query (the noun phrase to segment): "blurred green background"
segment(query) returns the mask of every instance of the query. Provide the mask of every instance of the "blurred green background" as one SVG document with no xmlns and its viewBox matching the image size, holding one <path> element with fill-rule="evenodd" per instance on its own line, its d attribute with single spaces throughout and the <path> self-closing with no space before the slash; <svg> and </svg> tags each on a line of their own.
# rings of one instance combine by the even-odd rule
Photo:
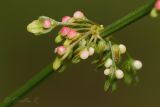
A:
<svg viewBox="0 0 160 107">
<path fill-rule="evenodd" d="M 105 93 L 103 89 L 104 79 L 103 71 L 98 72 L 94 72 L 94 65 L 91 65 L 89 61 L 85 61 L 77 65 L 70 65 L 66 71 L 62 73 L 52 75 L 45 81 L 31 92 L 26 95 L 23 100 L 19 101 L 14 107 L 119 107 L 159 107 L 160 105 L 159 101 L 160 97 L 160 71 L 158 67 L 160 67 L 160 48 L 159 50 L 160 42 L 160 18 L 153 19 L 148 16 L 142 19 L 122 30 L 114 34 L 119 40 L 127 46 L 130 53 L 134 58 L 142 60 L 144 65 L 143 69 L 139 72 L 140 82 L 136 87 L 134 86 L 129 87 L 120 82 L 117 91 L 113 93 L 109 92 Z M 0 1 L 0 75 L 0 100 L 7 96 L 19 87 L 48 64 L 52 62 L 54 56 L 52 46 L 51 48 L 52 38 L 58 30 L 42 36 L 36 37 L 26 31 L 27 24 L 41 15 L 45 15 L 53 18 L 57 20 L 61 20 L 61 17 L 65 15 L 72 15 L 74 11 L 79 10 L 83 11 L 89 19 L 105 25 L 110 24 L 140 6 L 147 2 L 147 0 L 62 0 L 12 0 Z"/>
</svg>

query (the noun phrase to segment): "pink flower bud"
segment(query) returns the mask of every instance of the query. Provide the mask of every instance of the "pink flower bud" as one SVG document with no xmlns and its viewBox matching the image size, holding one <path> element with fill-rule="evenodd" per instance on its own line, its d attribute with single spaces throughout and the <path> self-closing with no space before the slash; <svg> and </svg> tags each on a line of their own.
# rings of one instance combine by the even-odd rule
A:
<svg viewBox="0 0 160 107">
<path fill-rule="evenodd" d="M 77 19 L 81 19 L 85 17 L 83 13 L 80 11 L 76 11 L 73 16 L 73 17 Z"/>
<path fill-rule="evenodd" d="M 160 10 L 160 0 L 157 0 L 156 4 L 155 2 L 155 8 L 158 10 Z"/>
<path fill-rule="evenodd" d="M 72 18 L 69 16 L 64 16 L 62 19 L 63 24 L 64 23 L 67 22 Z"/>
<path fill-rule="evenodd" d="M 44 20 L 43 25 L 44 28 L 50 28 L 51 26 L 51 21 L 49 19 L 45 19 L 47 20 Z"/>
<path fill-rule="evenodd" d="M 71 29 L 68 27 L 64 27 L 60 30 L 60 34 L 63 36 L 65 36 L 69 33 Z"/>
<path fill-rule="evenodd" d="M 89 56 L 89 52 L 87 50 L 83 50 L 80 54 L 80 58 L 83 59 L 87 59 Z"/>
<path fill-rule="evenodd" d="M 73 29 L 72 29 L 68 32 L 67 37 L 70 39 L 72 39 L 77 36 L 77 32 Z"/>
<path fill-rule="evenodd" d="M 58 53 L 58 55 L 64 55 L 66 53 L 67 49 L 63 46 L 60 46 L 55 49 L 55 53 Z"/>
</svg>

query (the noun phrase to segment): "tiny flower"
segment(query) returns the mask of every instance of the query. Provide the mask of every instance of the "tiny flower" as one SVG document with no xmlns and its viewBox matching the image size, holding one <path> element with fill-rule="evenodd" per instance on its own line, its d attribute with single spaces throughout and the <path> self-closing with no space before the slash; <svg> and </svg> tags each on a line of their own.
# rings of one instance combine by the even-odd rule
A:
<svg viewBox="0 0 160 107">
<path fill-rule="evenodd" d="M 72 29 L 68 32 L 67 37 L 70 39 L 72 39 L 77 36 L 77 32 L 73 29 Z"/>
<path fill-rule="evenodd" d="M 122 70 L 119 69 L 115 71 L 115 75 L 117 79 L 122 79 L 124 76 L 124 74 Z"/>
<path fill-rule="evenodd" d="M 73 16 L 75 19 L 83 19 L 85 17 L 83 13 L 80 11 L 76 11 Z"/>
<path fill-rule="evenodd" d="M 133 61 L 132 65 L 134 69 L 138 70 L 141 69 L 143 65 L 141 61 L 137 60 L 134 60 L 136 61 Z"/>
<path fill-rule="evenodd" d="M 119 45 L 120 53 L 123 54 L 126 52 L 126 46 L 122 44 Z"/>
<path fill-rule="evenodd" d="M 155 8 L 158 10 L 160 10 L 160 0 L 157 0 L 156 4 L 155 2 Z"/>
<path fill-rule="evenodd" d="M 67 49 L 63 46 L 60 46 L 56 48 L 55 51 L 58 55 L 64 55 L 66 53 Z"/>
<path fill-rule="evenodd" d="M 89 56 L 89 52 L 87 50 L 83 50 L 80 54 L 80 58 L 83 59 L 87 59 Z"/>
<path fill-rule="evenodd" d="M 62 19 L 63 24 L 64 23 L 67 22 L 72 18 L 69 16 L 64 16 Z"/>
<path fill-rule="evenodd" d="M 105 69 L 104 71 L 104 75 L 108 76 L 111 72 L 111 70 L 109 69 Z"/>
<path fill-rule="evenodd" d="M 68 27 L 64 27 L 60 30 L 60 34 L 63 36 L 65 36 L 69 33 L 71 29 Z"/>
<path fill-rule="evenodd" d="M 48 19 L 47 19 L 43 21 L 43 27 L 46 28 L 50 28 L 51 26 L 51 21 Z"/>
<path fill-rule="evenodd" d="M 87 50 L 89 50 L 89 54 L 90 56 L 94 54 L 95 50 L 93 47 L 91 47 Z"/>
<path fill-rule="evenodd" d="M 111 66 L 113 62 L 111 58 L 110 58 L 108 59 L 107 59 L 104 65 L 106 68 L 112 67 Z"/>
</svg>

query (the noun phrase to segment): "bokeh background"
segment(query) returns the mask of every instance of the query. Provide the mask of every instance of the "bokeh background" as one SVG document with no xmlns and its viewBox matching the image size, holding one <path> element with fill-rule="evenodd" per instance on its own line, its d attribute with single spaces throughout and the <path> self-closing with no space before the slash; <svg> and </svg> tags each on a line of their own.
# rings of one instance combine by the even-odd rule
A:
<svg viewBox="0 0 160 107">
<path fill-rule="evenodd" d="M 106 93 L 103 91 L 104 79 L 103 71 L 98 72 L 94 72 L 95 65 L 91 65 L 89 61 L 85 61 L 77 65 L 70 65 L 66 71 L 62 73 L 52 75 L 40 85 L 36 87 L 33 91 L 27 94 L 24 99 L 18 102 L 14 107 L 152 107 L 159 107 L 160 105 L 159 101 L 160 97 L 160 61 L 160 47 L 160 18 L 153 19 L 148 16 L 114 34 L 119 40 L 127 46 L 130 53 L 134 58 L 142 60 L 144 65 L 143 69 L 139 72 L 140 82 L 137 86 L 133 86 L 129 87 L 120 82 L 117 91 L 113 93 L 109 92 Z M 0 2 L 0 100 L 9 95 L 48 64 L 52 62 L 54 56 L 53 53 L 53 49 L 51 46 L 53 36 L 56 36 L 56 30 L 48 34 L 42 36 L 36 37 L 26 31 L 26 25 L 39 16 L 44 15 L 60 20 L 63 15 L 72 15 L 74 11 L 79 10 L 83 11 L 87 16 L 89 18 L 99 23 L 106 25 L 110 24 L 140 6 L 147 2 L 147 0 L 62 0 L 6 0 Z"/>
</svg>

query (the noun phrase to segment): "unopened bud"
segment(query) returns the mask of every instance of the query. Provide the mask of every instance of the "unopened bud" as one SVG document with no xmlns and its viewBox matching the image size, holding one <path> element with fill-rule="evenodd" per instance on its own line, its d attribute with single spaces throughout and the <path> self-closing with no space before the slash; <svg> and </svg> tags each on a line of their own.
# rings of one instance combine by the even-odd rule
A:
<svg viewBox="0 0 160 107">
<path fill-rule="evenodd" d="M 122 79 L 124 76 L 124 74 L 122 70 L 119 69 L 115 71 L 115 75 L 117 79 Z"/>
<path fill-rule="evenodd" d="M 83 13 L 80 11 L 76 11 L 73 16 L 75 19 L 83 19 L 85 17 Z"/>
<path fill-rule="evenodd" d="M 69 22 L 69 20 L 72 18 L 69 16 L 64 16 L 62 19 L 63 24 L 64 23 Z"/>
</svg>

